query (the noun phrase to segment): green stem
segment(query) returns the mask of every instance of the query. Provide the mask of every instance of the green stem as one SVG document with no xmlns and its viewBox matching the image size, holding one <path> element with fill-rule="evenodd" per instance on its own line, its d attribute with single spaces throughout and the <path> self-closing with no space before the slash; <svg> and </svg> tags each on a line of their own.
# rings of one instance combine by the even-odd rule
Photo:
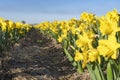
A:
<svg viewBox="0 0 120 80">
<path fill-rule="evenodd" d="M 64 50 L 64 51 L 69 61 L 73 61 L 74 60 L 72 56 L 70 54 L 66 49 L 65 47 Z"/>
<path fill-rule="evenodd" d="M 104 74 L 102 70 L 101 69 L 100 65 L 97 63 L 97 67 L 101 76 L 102 80 L 105 80 Z"/>
<path fill-rule="evenodd" d="M 77 63 L 77 69 L 78 73 L 81 73 L 79 74 L 83 73 L 83 70 L 81 62 L 82 61 L 78 62 Z"/>
</svg>

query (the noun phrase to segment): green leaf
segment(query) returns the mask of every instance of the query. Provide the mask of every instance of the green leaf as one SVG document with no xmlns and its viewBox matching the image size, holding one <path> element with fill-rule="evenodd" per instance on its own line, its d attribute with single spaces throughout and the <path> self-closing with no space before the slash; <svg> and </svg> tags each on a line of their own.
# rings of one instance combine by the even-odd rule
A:
<svg viewBox="0 0 120 80">
<path fill-rule="evenodd" d="M 64 48 L 64 51 L 69 61 L 73 61 L 73 58 L 69 52 Z"/>
<path fill-rule="evenodd" d="M 90 64 L 88 64 L 86 65 L 88 70 L 90 74 L 91 80 L 97 80 L 97 79 L 94 72 L 92 68 L 92 65 Z"/>
<path fill-rule="evenodd" d="M 75 68 L 77 65 L 78 64 L 74 61 L 73 60 L 72 64 Z"/>
<path fill-rule="evenodd" d="M 114 80 L 114 76 L 111 65 L 112 64 L 108 63 L 107 68 L 107 80 Z"/>
<path fill-rule="evenodd" d="M 114 60 L 110 60 L 112 68 L 114 75 L 114 79 L 116 80 L 117 78 L 118 76 L 119 78 L 119 67 Z"/>
<path fill-rule="evenodd" d="M 103 75 L 103 71 L 102 73 L 101 69 L 97 63 L 96 63 L 94 72 L 96 76 L 97 80 L 105 80 Z"/>
<path fill-rule="evenodd" d="M 99 70 L 99 72 L 101 76 L 102 80 L 105 80 L 105 77 L 103 72 L 101 68 L 103 67 L 99 66 L 101 65 L 97 63 L 97 66 Z"/>
<path fill-rule="evenodd" d="M 83 71 L 82 65 L 81 62 L 77 62 L 77 69 L 78 73 L 82 73 Z"/>
</svg>

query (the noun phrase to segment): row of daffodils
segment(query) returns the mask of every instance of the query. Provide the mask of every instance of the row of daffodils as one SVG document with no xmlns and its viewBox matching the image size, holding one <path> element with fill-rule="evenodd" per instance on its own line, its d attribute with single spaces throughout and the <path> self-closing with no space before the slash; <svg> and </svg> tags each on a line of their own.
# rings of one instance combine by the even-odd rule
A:
<svg viewBox="0 0 120 80">
<path fill-rule="evenodd" d="M 31 28 L 29 24 L 24 24 L 20 22 L 14 22 L 10 20 L 5 20 L 2 18 L 0 18 L 0 52 L 2 52 L 9 49 L 11 45 L 15 43 L 16 42 L 27 33 L 30 28 Z"/>
<path fill-rule="evenodd" d="M 57 41 L 59 43 L 61 43 L 63 50 L 67 57 L 74 67 L 76 67 L 77 71 L 81 73 L 85 71 L 86 69 L 89 71 L 91 78 L 91 80 L 120 80 L 120 26 L 119 13 L 116 11 L 118 10 L 114 10 L 110 12 L 109 12 L 105 15 L 101 17 L 97 17 L 96 15 L 89 13 L 85 13 L 87 12 L 82 13 L 80 17 L 80 20 L 74 19 L 69 20 L 65 21 L 44 22 L 43 22 L 37 25 L 35 25 L 35 29 L 36 28 L 43 32 L 53 36 Z"/>
<path fill-rule="evenodd" d="M 35 25 L 34 24 L 34 28 L 38 29 L 39 31 L 52 36 L 57 42 L 61 44 L 65 54 L 66 54 L 66 56 L 71 63 L 77 70 L 79 73 L 83 73 L 86 69 L 89 71 L 91 78 L 91 80 L 120 80 L 120 21 L 119 12 L 118 14 L 117 10 L 114 10 L 110 12 L 109 12 L 105 15 L 101 17 L 97 17 L 95 14 L 87 13 L 86 12 L 82 13 L 79 20 L 73 18 L 73 19 L 65 21 L 44 22 L 43 22 L 39 24 Z M 0 52 L 7 49 L 12 44 L 16 42 L 22 37 L 29 31 L 31 27 L 29 24 L 25 24 L 18 22 L 14 22 L 10 20 L 5 20 L 2 18 L 0 18 Z"/>
</svg>

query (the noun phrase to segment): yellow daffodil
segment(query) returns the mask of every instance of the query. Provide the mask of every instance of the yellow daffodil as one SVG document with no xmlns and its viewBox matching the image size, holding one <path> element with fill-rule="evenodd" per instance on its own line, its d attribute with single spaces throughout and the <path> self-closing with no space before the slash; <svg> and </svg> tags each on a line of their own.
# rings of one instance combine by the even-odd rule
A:
<svg viewBox="0 0 120 80">
<path fill-rule="evenodd" d="M 85 68 L 86 64 L 90 61 L 88 59 L 88 55 L 87 51 L 82 53 L 83 54 L 82 67 L 83 68 Z"/>
<path fill-rule="evenodd" d="M 114 31 L 114 27 L 116 27 L 115 23 L 114 25 L 113 22 L 110 22 L 112 21 L 105 19 L 103 16 L 100 20 L 100 30 L 103 35 L 107 35 L 105 34 L 109 35 L 110 34 Z"/>
<path fill-rule="evenodd" d="M 22 23 L 20 22 L 16 22 L 15 24 L 15 28 L 19 28 L 18 29 L 22 27 Z"/>
<path fill-rule="evenodd" d="M 97 48 L 100 53 L 100 55 L 104 56 L 106 58 L 110 58 L 111 56 L 112 59 L 116 59 L 117 57 L 117 51 L 116 50 L 120 47 L 120 43 L 119 45 L 116 41 L 108 40 L 99 40 L 99 44 L 98 48 Z"/>
<path fill-rule="evenodd" d="M 100 63 L 99 58 L 99 56 L 100 58 L 99 53 L 97 49 L 90 49 L 88 52 L 88 58 L 90 62 L 94 62 L 94 61 L 98 60 L 99 64 Z"/>
<path fill-rule="evenodd" d="M 83 56 L 82 53 L 80 53 L 77 49 L 75 52 L 75 58 L 74 56 L 75 61 L 78 61 L 83 60 Z"/>
<path fill-rule="evenodd" d="M 85 12 L 83 12 L 80 17 L 81 20 L 86 21 L 86 24 L 90 24 L 93 23 L 93 22 L 95 18 L 94 14 L 89 13 Z"/>
<path fill-rule="evenodd" d="M 0 26 L 2 29 L 2 31 L 6 31 L 6 27 L 7 27 L 5 22 L 3 21 L 0 22 Z"/>
<path fill-rule="evenodd" d="M 58 37 L 58 42 L 60 42 L 61 43 L 63 39 L 65 39 L 67 36 L 67 34 L 62 34 L 62 35 Z"/>
<path fill-rule="evenodd" d="M 13 21 L 9 20 L 7 20 L 5 21 L 9 30 L 12 29 L 13 29 Z"/>
<path fill-rule="evenodd" d="M 116 9 L 112 10 L 114 11 L 108 12 L 105 16 L 106 18 L 112 21 L 116 21 L 117 22 L 119 18 L 118 13 Z"/>
</svg>

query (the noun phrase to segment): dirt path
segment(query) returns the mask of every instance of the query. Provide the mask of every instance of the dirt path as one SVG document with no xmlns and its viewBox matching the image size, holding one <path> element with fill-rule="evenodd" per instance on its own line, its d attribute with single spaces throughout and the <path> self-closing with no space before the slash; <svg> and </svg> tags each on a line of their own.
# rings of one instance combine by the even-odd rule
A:
<svg viewBox="0 0 120 80">
<path fill-rule="evenodd" d="M 13 47 L 9 52 L 7 52 L 9 60 L 7 61 L 6 70 L 6 74 L 4 80 L 88 80 L 89 78 L 88 74 L 82 75 L 78 74 L 67 59 L 66 58 L 64 54 L 60 45 L 55 42 L 52 38 L 49 38 L 44 35 L 39 33 L 37 30 L 33 29 L 26 35 L 26 36 L 19 41 Z"/>
</svg>

